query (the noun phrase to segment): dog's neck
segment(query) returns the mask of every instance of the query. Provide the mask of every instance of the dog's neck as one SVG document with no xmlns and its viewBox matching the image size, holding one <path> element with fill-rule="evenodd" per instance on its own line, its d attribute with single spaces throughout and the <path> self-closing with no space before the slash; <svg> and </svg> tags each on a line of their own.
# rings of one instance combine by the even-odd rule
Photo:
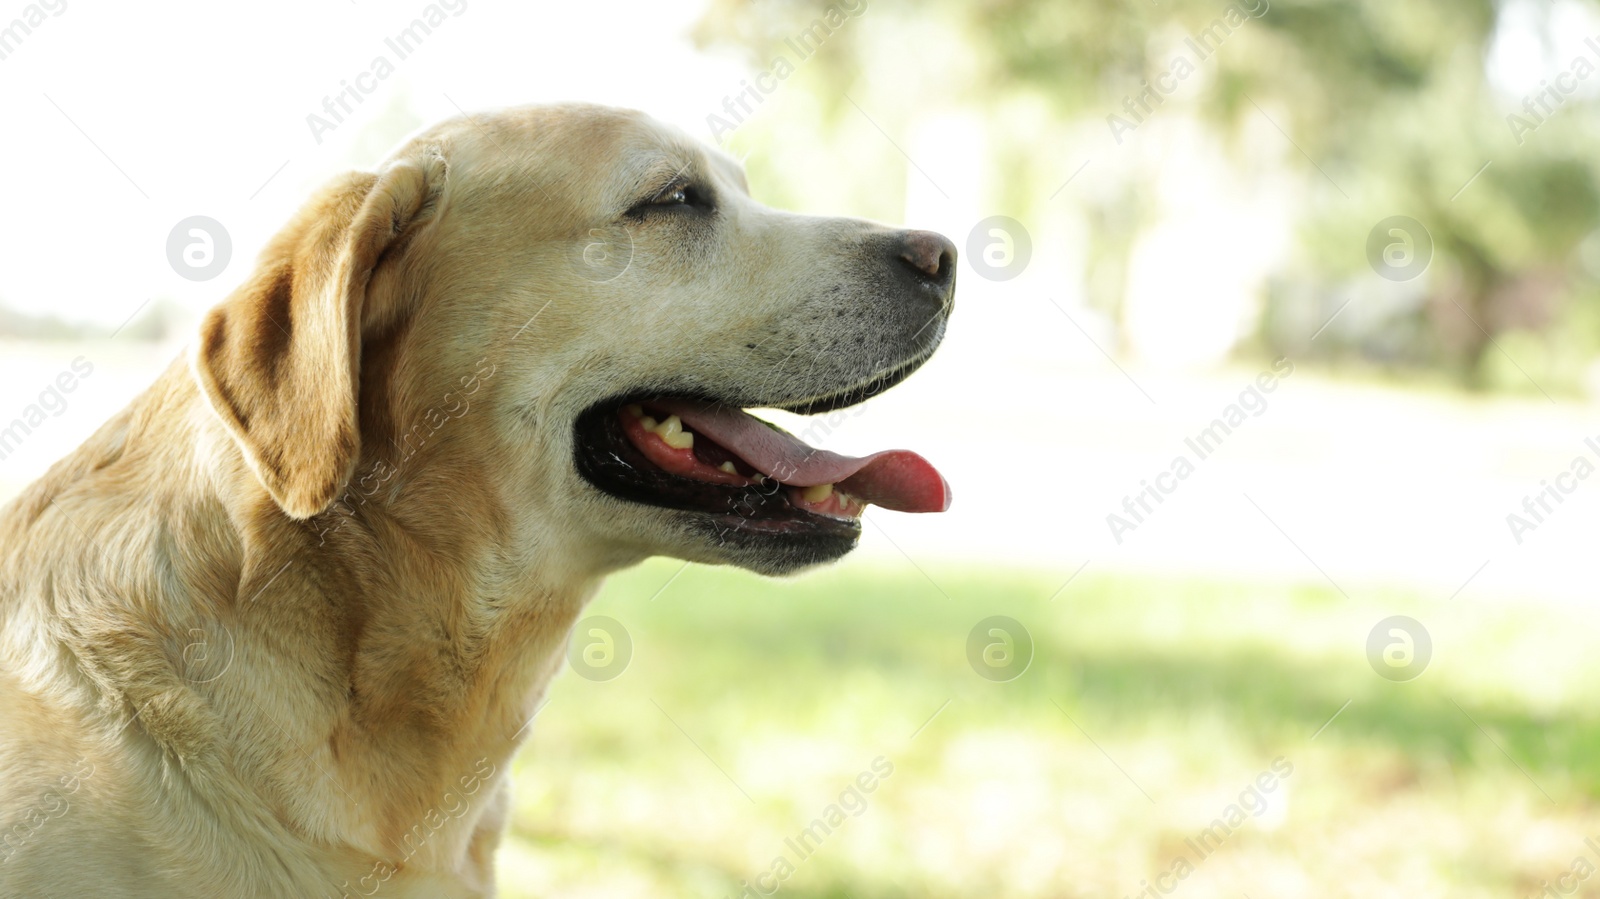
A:
<svg viewBox="0 0 1600 899">
<path fill-rule="evenodd" d="M 277 508 L 201 401 L 182 364 L 21 496 L 0 528 L 12 547 L 49 547 L 62 561 L 31 569 L 74 573 L 71 580 L 17 583 L 43 639 L 59 641 L 83 693 L 78 714 L 86 729 L 155 748 L 196 791 L 207 792 L 218 815 L 235 817 L 231 832 L 258 831 L 348 860 L 351 848 L 383 867 L 470 884 L 489 876 L 490 854 L 503 822 L 505 777 L 563 657 L 567 633 L 600 582 L 601 571 L 550 528 L 539 540 L 493 496 L 494 475 L 469 460 L 417 462 L 403 479 L 358 470 L 355 490 L 313 520 L 294 521 Z M 147 489 L 202 470 L 209 496 Z M 126 534 L 152 534 L 171 545 L 162 568 L 144 542 Z M 65 591 L 76 613 L 70 629 L 52 623 Z M 76 525 L 68 518 L 93 503 L 105 513 Z M 186 433 L 161 433 L 150 422 L 185 421 Z M 196 860 L 229 847 L 195 847 Z M 129 784 L 157 795 L 169 785 Z M 106 708 L 120 709 L 111 721 L 99 722 Z"/>
<path fill-rule="evenodd" d="M 419 453 L 400 466 L 376 452 L 358 466 L 350 486 L 327 511 L 306 522 L 291 522 L 259 505 L 261 526 L 248 541 L 262 553 L 245 552 L 252 581 L 276 577 L 253 602 L 295 606 L 309 631 L 322 628 L 323 656 L 340 660 L 320 701 L 329 730 L 321 743 L 298 748 L 323 755 L 328 777 L 339 779 L 361 847 L 381 859 L 434 870 L 449 870 L 498 836 L 503 810 L 495 805 L 516 748 L 527 739 L 549 683 L 563 662 L 568 633 L 601 579 L 601 569 L 578 548 L 564 545 L 558 528 L 544 527 L 527 534 L 528 516 L 507 513 L 505 497 L 495 496 L 495 474 L 458 455 Z"/>
</svg>

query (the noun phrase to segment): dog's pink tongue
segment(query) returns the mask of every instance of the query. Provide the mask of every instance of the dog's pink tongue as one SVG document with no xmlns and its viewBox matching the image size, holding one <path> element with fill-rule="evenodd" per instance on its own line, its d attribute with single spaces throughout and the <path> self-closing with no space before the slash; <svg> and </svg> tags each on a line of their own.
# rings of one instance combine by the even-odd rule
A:
<svg viewBox="0 0 1600 899">
<path fill-rule="evenodd" d="M 857 458 L 817 449 L 735 407 L 678 399 L 652 401 L 650 405 L 678 417 L 691 428 L 738 455 L 751 466 L 786 485 L 804 487 L 831 483 L 853 496 L 888 509 L 906 512 L 940 512 L 948 510 L 952 498 L 949 485 L 938 471 L 920 455 L 906 450 L 888 450 Z"/>
</svg>

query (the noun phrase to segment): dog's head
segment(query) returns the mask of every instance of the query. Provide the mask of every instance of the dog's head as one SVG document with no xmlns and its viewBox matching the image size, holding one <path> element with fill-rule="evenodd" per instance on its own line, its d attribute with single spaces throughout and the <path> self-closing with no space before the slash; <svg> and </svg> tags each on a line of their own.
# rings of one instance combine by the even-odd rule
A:
<svg viewBox="0 0 1600 899">
<path fill-rule="evenodd" d="M 412 139 L 376 174 L 347 175 L 323 190 L 269 245 L 251 279 L 205 319 L 194 365 L 205 394 L 276 505 L 297 520 L 331 516 L 356 483 L 372 486 L 372 502 L 430 494 L 435 502 L 474 504 L 514 537 L 595 549 L 602 568 L 656 553 L 777 573 L 838 557 L 856 545 L 864 503 L 911 511 L 940 511 L 949 504 L 946 483 L 924 460 L 900 450 L 857 459 L 816 450 L 740 411 L 761 406 L 814 414 L 856 404 L 899 382 L 924 362 L 941 341 L 953 299 L 955 248 L 939 234 L 774 211 L 754 201 L 735 161 L 638 113 L 588 106 L 524 108 L 447 122 Z"/>
</svg>

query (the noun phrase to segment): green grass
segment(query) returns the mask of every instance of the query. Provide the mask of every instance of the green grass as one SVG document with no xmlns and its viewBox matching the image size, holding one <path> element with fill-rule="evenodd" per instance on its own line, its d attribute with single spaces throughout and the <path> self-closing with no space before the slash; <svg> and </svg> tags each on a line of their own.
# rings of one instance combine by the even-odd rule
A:
<svg viewBox="0 0 1600 899">
<path fill-rule="evenodd" d="M 793 581 L 770 582 L 738 572 L 656 562 L 613 579 L 589 612 L 621 620 L 634 640 L 631 663 L 614 681 L 593 682 L 564 671 L 516 767 L 517 811 L 500 866 L 504 896 L 730 896 L 793 850 L 785 846 L 881 756 L 895 767 L 778 889 L 786 897 L 1095 897 L 1136 895 L 1179 857 L 1198 861 L 1188 843 L 1280 757 L 1293 767 L 1259 817 L 1250 817 L 1172 893 L 1184 896 L 1529 896 L 1566 869 L 1600 830 L 1600 719 L 1590 686 L 1600 684 L 1596 613 L 1511 602 L 1464 604 L 1388 591 L 1344 597 L 1321 585 L 1254 585 L 1082 575 L 1051 602 L 1064 576 L 969 570 L 887 571 L 849 564 Z M 1397 612 L 1423 620 L 1434 638 L 1434 660 L 1418 680 L 1397 684 L 1376 676 L 1364 656 L 1368 630 Z M 1036 654 L 1025 675 L 1006 684 L 980 679 L 966 660 L 967 631 L 988 615 L 1011 615 L 1031 632 Z M 1599 875 L 1584 882 L 1582 895 L 1600 895 Z"/>
</svg>

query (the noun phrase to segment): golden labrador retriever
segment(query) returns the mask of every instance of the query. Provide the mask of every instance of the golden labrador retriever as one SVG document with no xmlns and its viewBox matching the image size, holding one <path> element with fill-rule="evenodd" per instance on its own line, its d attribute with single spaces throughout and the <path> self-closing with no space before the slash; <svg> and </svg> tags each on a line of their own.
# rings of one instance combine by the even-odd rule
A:
<svg viewBox="0 0 1600 899">
<path fill-rule="evenodd" d="M 942 512 L 949 488 L 928 462 L 903 450 L 853 458 L 813 449 L 740 410 L 749 406 L 820 412 L 860 402 L 910 375 L 939 345 L 952 302 L 956 249 L 939 234 L 777 212 L 753 202 L 735 162 L 636 112 L 558 105 L 448 121 L 407 142 L 379 171 L 335 178 L 270 242 L 248 280 L 205 318 L 194 352 L 6 508 L 0 519 L 0 892 L 6 897 L 461 897 L 493 894 L 492 856 L 507 815 L 507 765 L 559 664 L 573 623 L 604 575 L 657 554 L 778 574 L 840 557 L 858 542 L 863 505 Z"/>
</svg>

